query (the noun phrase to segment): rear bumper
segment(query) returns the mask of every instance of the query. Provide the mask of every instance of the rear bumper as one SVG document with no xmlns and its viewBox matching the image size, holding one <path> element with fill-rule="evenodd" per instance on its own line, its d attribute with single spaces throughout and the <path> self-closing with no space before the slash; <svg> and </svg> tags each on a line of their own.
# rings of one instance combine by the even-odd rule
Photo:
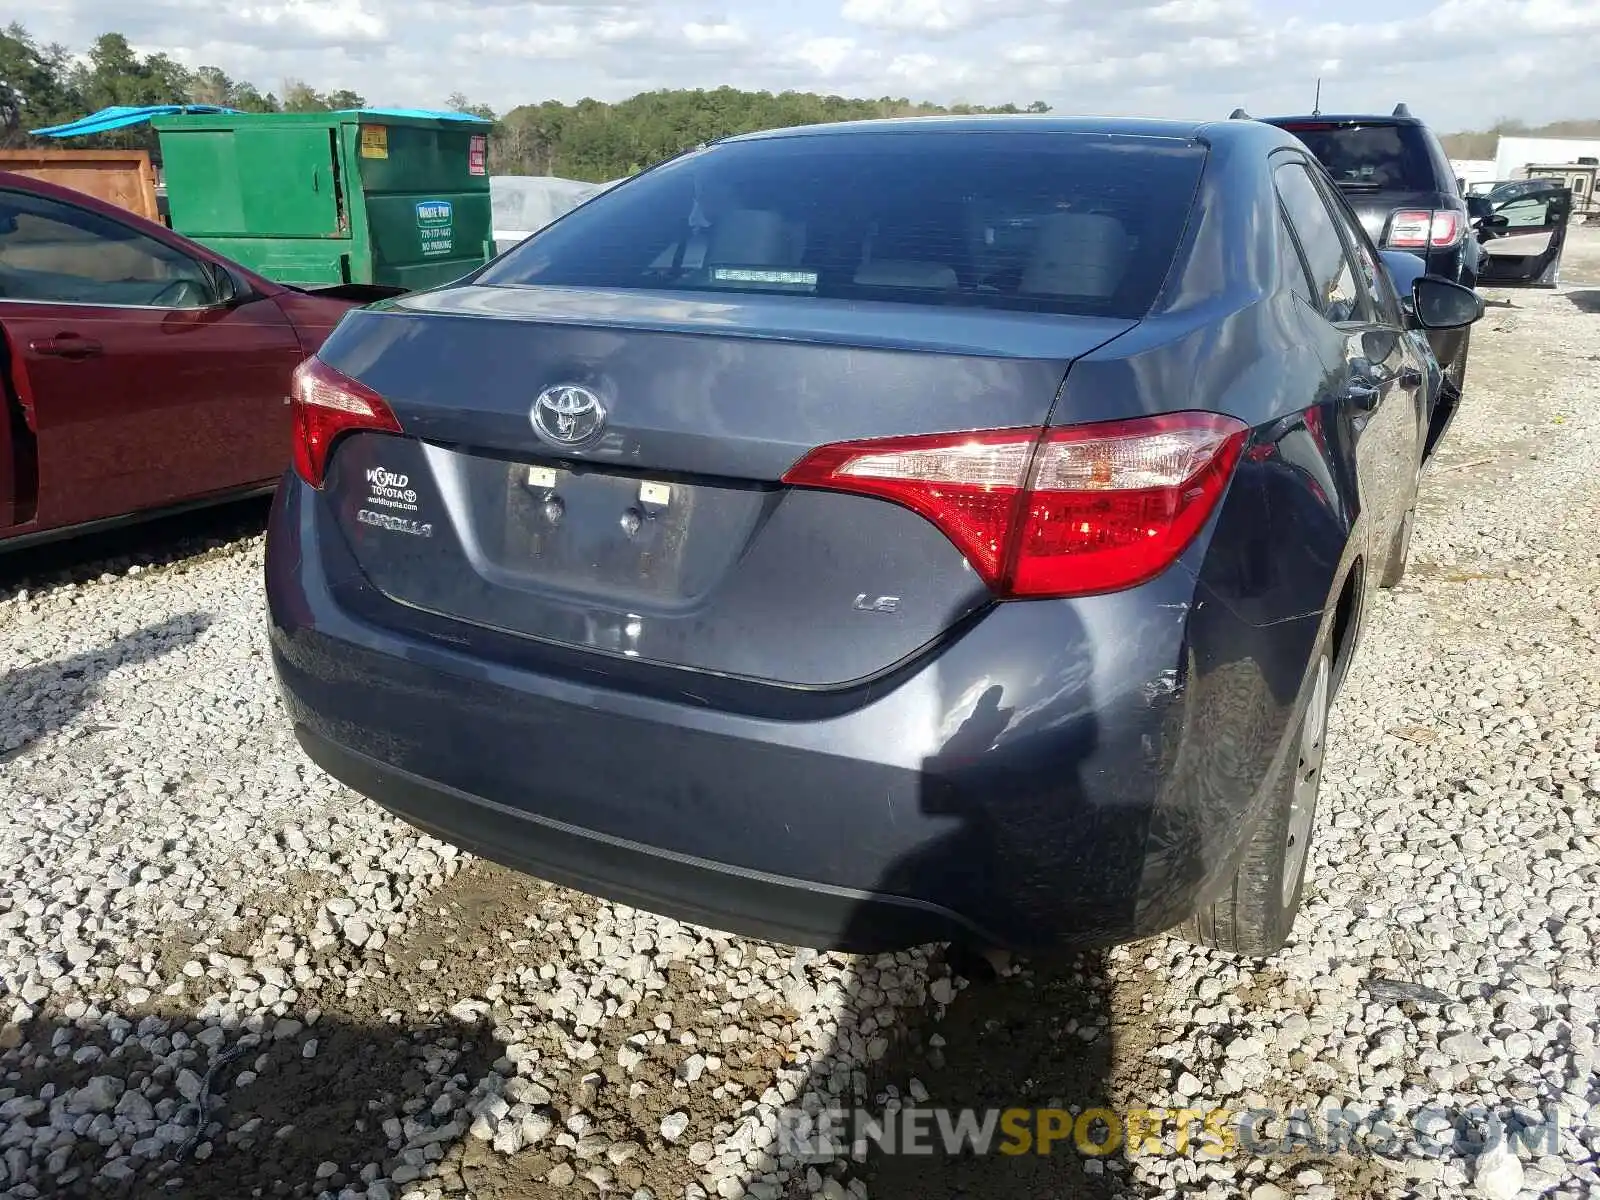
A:
<svg viewBox="0 0 1600 1200">
<path fill-rule="evenodd" d="M 866 951 L 956 938 L 989 945 L 1000 940 L 996 934 L 949 910 L 924 901 L 816 883 L 663 851 L 625 838 L 604 835 L 465 793 L 339 746 L 302 725 L 295 732 L 308 756 L 323 770 L 424 831 L 488 859 L 580 891 L 731 932 L 793 944 Z"/>
<path fill-rule="evenodd" d="M 308 754 L 333 776 L 434 835 L 534 875 L 685 920 L 780 941 L 869 951 L 955 937 L 1014 946 L 1117 943 L 1172 927 L 1221 886 L 1277 767 L 1317 618 L 1243 624 L 1224 603 L 1195 603 L 1195 564 L 1186 562 L 1137 590 L 1085 599 L 1000 605 L 895 674 L 843 692 L 759 688 L 761 704 L 711 678 L 582 656 L 458 624 L 429 632 L 420 615 L 389 602 L 368 585 L 310 489 L 292 477 L 279 490 L 268 531 L 267 578 L 273 654 L 286 706 Z"/>
</svg>

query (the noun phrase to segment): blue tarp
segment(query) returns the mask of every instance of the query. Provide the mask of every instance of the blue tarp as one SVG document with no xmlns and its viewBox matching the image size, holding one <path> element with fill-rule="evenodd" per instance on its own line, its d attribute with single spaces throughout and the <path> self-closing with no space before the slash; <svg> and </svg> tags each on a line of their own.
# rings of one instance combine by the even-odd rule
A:
<svg viewBox="0 0 1600 1200">
<path fill-rule="evenodd" d="M 30 131 L 33 135 L 61 138 L 83 136 L 108 132 L 143 123 L 158 115 L 189 113 L 209 114 L 216 113 L 231 113 L 237 110 L 211 105 L 160 105 L 139 107 L 112 106 L 70 123 Z"/>
<path fill-rule="evenodd" d="M 473 114 L 449 111 L 411 108 L 369 108 L 341 110 L 352 114 L 449 120 L 472 123 L 491 124 L 488 120 Z"/>
<path fill-rule="evenodd" d="M 104 133 L 143 123 L 157 116 L 184 114 L 237 114 L 239 110 L 213 105 L 157 105 L 141 107 L 111 106 L 71 123 L 29 131 L 34 135 L 65 138 Z M 485 119 L 472 114 L 411 108 L 364 108 L 338 111 L 350 114 L 451 120 L 472 123 L 489 124 Z"/>
</svg>

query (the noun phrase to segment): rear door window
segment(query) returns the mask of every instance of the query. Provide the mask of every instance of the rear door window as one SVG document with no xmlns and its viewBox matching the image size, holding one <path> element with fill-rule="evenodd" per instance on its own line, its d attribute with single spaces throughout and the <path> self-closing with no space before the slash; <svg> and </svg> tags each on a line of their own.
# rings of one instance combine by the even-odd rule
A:
<svg viewBox="0 0 1600 1200">
<path fill-rule="evenodd" d="M 1314 307 L 1319 307 L 1311 287 L 1305 263 L 1285 216 L 1280 208 L 1277 221 L 1279 266 L 1279 279 L 1282 286 Z"/>
<path fill-rule="evenodd" d="M 1397 325 L 1402 321 L 1398 296 L 1387 268 L 1383 267 L 1371 242 L 1346 200 L 1322 178 L 1315 181 L 1326 206 L 1341 231 L 1358 268 L 1358 284 L 1363 294 L 1363 301 L 1370 313 L 1378 319 Z"/>
<path fill-rule="evenodd" d="M 1340 323 L 1364 319 L 1368 316 L 1364 293 L 1357 281 L 1355 268 L 1335 219 L 1304 164 L 1290 161 L 1275 167 L 1274 178 L 1291 226 L 1302 249 L 1315 293 L 1315 302 L 1331 322 Z"/>
<path fill-rule="evenodd" d="M 920 131 L 797 135 L 726 143 L 683 156 L 597 197 L 486 268 L 474 282 L 491 286 L 561 285 L 637 290 L 755 293 L 1023 310 L 1134 318 L 1150 309 L 1170 268 L 1204 164 L 1204 148 L 1175 139 L 1040 132 Z"/>
</svg>

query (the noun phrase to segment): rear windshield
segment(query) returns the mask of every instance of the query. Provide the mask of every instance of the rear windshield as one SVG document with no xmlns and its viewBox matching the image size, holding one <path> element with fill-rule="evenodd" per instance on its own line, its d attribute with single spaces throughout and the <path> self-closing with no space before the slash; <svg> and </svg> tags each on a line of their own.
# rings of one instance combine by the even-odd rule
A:
<svg viewBox="0 0 1600 1200">
<path fill-rule="evenodd" d="M 1168 139 L 1029 132 L 987 133 L 920 131 L 799 136 L 726 143 L 686 155 L 603 194 L 488 266 L 475 282 L 491 286 L 556 285 L 648 290 L 766 293 L 1129 317 L 1143 316 L 1154 301 L 1176 250 L 1204 161 L 1203 148 Z"/>
<path fill-rule="evenodd" d="M 1322 163 L 1336 183 L 1350 191 L 1385 190 L 1430 191 L 1438 189 L 1425 136 L 1416 125 L 1372 124 L 1339 125 L 1314 122 L 1287 122 L 1282 126 L 1301 140 Z"/>
</svg>

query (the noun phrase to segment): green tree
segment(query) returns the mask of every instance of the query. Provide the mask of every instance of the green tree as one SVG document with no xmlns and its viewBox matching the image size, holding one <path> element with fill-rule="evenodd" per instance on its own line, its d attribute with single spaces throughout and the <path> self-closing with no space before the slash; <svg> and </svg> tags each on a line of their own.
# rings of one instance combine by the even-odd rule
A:
<svg viewBox="0 0 1600 1200">
<path fill-rule="evenodd" d="M 492 122 L 498 120 L 494 111 L 489 105 L 471 103 L 463 92 L 457 91 L 450 94 L 446 102 L 446 108 L 450 111 L 471 114 Z"/>
<path fill-rule="evenodd" d="M 323 98 L 327 108 L 332 111 L 339 111 L 361 109 L 367 106 L 367 100 L 357 93 L 348 89 L 339 89 L 326 94 Z"/>
<path fill-rule="evenodd" d="M 619 178 L 691 147 L 736 133 L 801 124 L 950 112 L 972 113 L 1024 111 L 1012 103 L 992 108 L 967 103 L 946 107 L 912 101 L 904 97 L 884 97 L 874 100 L 791 92 L 776 94 L 721 87 L 713 89 L 663 90 L 643 93 L 613 105 L 588 98 L 570 105 L 554 101 L 516 107 L 504 115 L 492 134 L 491 149 L 498 171 L 604 181 Z M 1048 112 L 1049 105 L 1035 100 L 1025 111 Z"/>
<path fill-rule="evenodd" d="M 282 103 L 283 111 L 290 113 L 305 113 L 327 111 L 329 106 L 324 98 L 313 88 L 302 80 L 294 79 L 285 79 L 282 85 L 283 96 Z"/>
<path fill-rule="evenodd" d="M 82 101 L 68 83 L 69 51 L 58 45 L 40 47 L 20 24 L 13 23 L 0 33 L 0 146 L 15 147 L 29 143 L 28 130 L 70 121 L 83 114 Z"/>
<path fill-rule="evenodd" d="M 120 33 L 104 33 L 97 38 L 87 53 L 86 61 L 74 64 L 68 74 L 69 85 L 81 103 L 80 116 L 110 106 L 144 106 L 187 103 L 193 76 L 180 64 L 161 53 L 142 58 Z M 115 148 L 141 148 L 159 154 L 157 137 L 147 124 L 95 137 L 88 144 Z"/>
</svg>

